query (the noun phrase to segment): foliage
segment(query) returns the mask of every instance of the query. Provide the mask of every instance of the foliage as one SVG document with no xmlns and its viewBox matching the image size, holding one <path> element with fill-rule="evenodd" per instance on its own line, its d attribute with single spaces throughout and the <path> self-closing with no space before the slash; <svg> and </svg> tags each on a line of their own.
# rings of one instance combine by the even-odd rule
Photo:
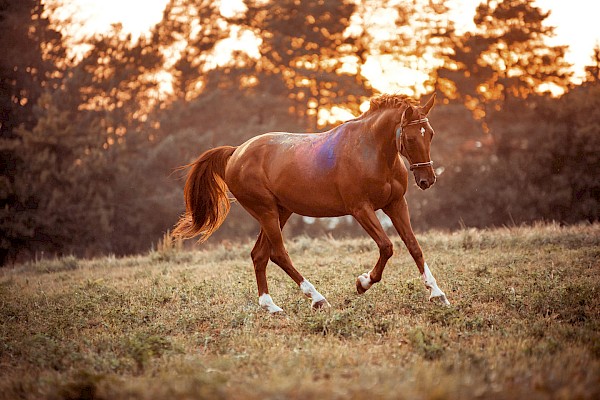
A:
<svg viewBox="0 0 600 400">
<path fill-rule="evenodd" d="M 112 192 L 110 183 L 112 173 L 107 164 L 102 149 L 102 136 L 99 131 L 83 133 L 79 130 L 81 126 L 75 122 L 81 114 L 75 114 L 58 109 L 60 92 L 55 92 L 54 96 L 43 95 L 38 103 L 40 115 L 33 131 L 19 130 L 20 143 L 15 152 L 27 167 L 15 179 L 15 195 L 25 203 L 26 209 L 14 213 L 19 217 L 27 219 L 27 224 L 36 228 L 31 233 L 29 251 L 80 251 L 91 245 L 97 246 L 100 252 L 110 250 L 102 245 L 102 240 L 110 231 Z M 94 229 L 82 229 L 81 226 L 90 226 Z"/>
<path fill-rule="evenodd" d="M 2 265 L 31 239 L 35 226 L 26 216 L 14 215 L 11 210 L 23 210 L 26 206 L 24 199 L 18 197 L 16 186 L 24 184 L 16 181 L 15 174 L 27 167 L 17 153 L 19 144 L 17 130 L 21 128 L 31 129 L 36 125 L 38 114 L 33 110 L 45 88 L 57 86 L 65 56 L 61 35 L 52 27 L 43 2 L 39 0 L 26 0 L 22 1 L 0 1 L 0 21 L 4 33 L 0 37 L 0 46 L 3 50 L 0 59 L 0 265 Z"/>
<path fill-rule="evenodd" d="M 249 255 L 251 244 L 217 246 L 211 250 L 184 252 L 170 258 L 156 258 L 155 254 L 123 258 L 43 260 L 0 270 L 0 362 L 5 367 L 0 375 L 0 398 L 138 398 L 142 399 L 225 398 L 275 399 L 280 398 L 363 398 L 367 395 L 383 399 L 410 398 L 555 398 L 557 394 L 585 399 L 598 398 L 600 371 L 600 278 L 596 272 L 600 246 L 599 224 L 564 227 L 553 224 L 530 228 L 470 229 L 448 234 L 433 231 L 418 237 L 435 276 L 453 304 L 448 308 L 427 301 L 427 293 L 407 252 L 398 251 L 384 272 L 384 279 L 362 296 L 355 295 L 354 278 L 376 262 L 377 246 L 368 238 L 342 240 L 299 238 L 288 243 L 288 250 L 297 267 L 327 297 L 333 308 L 326 312 L 312 312 L 309 301 L 283 271 L 271 264 L 269 274 L 271 295 L 288 313 L 283 316 L 270 316 L 258 306 L 254 273 Z"/>
<path fill-rule="evenodd" d="M 591 85 L 597 84 L 600 80 L 600 44 L 597 44 L 593 50 L 592 63 L 585 68 L 586 74 L 586 84 Z"/>
<path fill-rule="evenodd" d="M 600 188 L 597 178 L 600 168 L 600 130 L 598 110 L 600 106 L 600 86 L 594 85 L 573 90 L 558 100 L 537 97 L 515 103 L 489 120 L 491 131 L 495 138 L 493 149 L 484 159 L 473 158 L 473 153 L 466 155 L 462 161 L 447 164 L 447 172 L 441 175 L 432 193 L 424 193 L 426 204 L 414 203 L 413 214 L 420 223 L 431 226 L 459 227 L 459 223 L 480 227 L 494 225 L 530 223 L 542 219 L 571 223 L 582 220 L 597 221 L 600 217 Z"/>
<path fill-rule="evenodd" d="M 159 49 L 167 50 L 175 54 L 176 61 L 169 61 L 173 66 L 174 81 L 172 85 L 174 97 L 179 100 L 189 101 L 202 92 L 202 87 L 207 83 L 203 76 L 208 70 L 217 44 L 222 40 L 227 38 L 230 32 L 228 27 L 224 27 L 223 20 L 218 10 L 219 3 L 212 1 L 178 0 L 169 0 L 164 11 L 162 20 L 153 28 L 154 40 Z M 174 48 L 182 48 L 179 55 Z"/>
<path fill-rule="evenodd" d="M 311 129 L 316 129 L 320 109 L 324 107 L 343 106 L 357 113 L 359 104 L 370 92 L 363 76 L 345 70 L 346 65 L 357 62 L 355 54 L 356 44 L 354 38 L 344 36 L 356 5 L 345 0 L 323 1 L 311 0 L 303 1 L 299 8 L 299 2 L 292 0 L 274 2 L 249 1 L 246 14 L 239 22 L 242 26 L 246 26 L 263 39 L 259 49 L 261 56 L 257 64 L 258 69 L 277 75 L 283 82 L 283 95 L 293 100 L 292 114 L 309 118 Z"/>
<path fill-rule="evenodd" d="M 513 98 L 524 98 L 537 92 L 554 88 L 565 89 L 569 86 L 569 79 L 572 74 L 565 59 L 566 46 L 548 46 L 544 41 L 553 35 L 554 28 L 545 25 L 545 20 L 550 15 L 534 5 L 534 0 L 502 0 L 497 2 L 482 2 L 477 8 L 474 20 L 476 27 L 475 32 L 450 38 L 454 45 L 452 54 L 447 57 L 446 65 L 438 71 L 440 89 L 451 98 L 460 97 L 474 113 L 477 118 L 485 118 L 487 113 L 501 108 L 503 102 Z"/>
<path fill-rule="evenodd" d="M 86 39 L 90 49 L 78 58 L 71 58 L 46 2 L 30 0 L 16 2 L 0 2 L 0 18 L 10 35 L 0 37 L 5 51 L 0 62 L 2 119 L 0 123 L 0 265 L 9 259 L 75 255 L 130 254 L 154 248 L 183 210 L 181 171 L 175 169 L 190 162 L 207 149 L 223 144 L 238 145 L 256 134 L 271 131 L 309 132 L 326 127 L 336 119 L 328 112 L 337 107 L 358 115 L 361 103 L 375 92 L 364 73 L 364 67 L 377 56 L 396 62 L 392 65 L 425 71 L 429 59 L 447 60 L 437 72 L 430 69 L 425 88 L 436 87 L 448 95 L 430 116 L 437 132 L 432 153 L 439 175 L 438 184 L 423 194 L 410 188 L 409 198 L 414 226 L 419 228 L 499 225 L 551 219 L 566 223 L 598 220 L 598 129 L 597 50 L 582 85 L 571 88 L 564 58 L 565 47 L 545 47 L 544 40 L 552 35 L 552 28 L 545 26 L 547 14 L 528 0 L 486 2 L 477 7 L 476 31 L 458 35 L 448 18 L 446 1 L 298 1 L 247 1 L 236 15 L 223 16 L 216 1 L 169 0 L 161 21 L 148 34 L 133 42 L 116 24 L 111 32 Z M 294 216 L 285 231 L 289 236 L 330 234 L 342 237 L 365 233 L 349 219 L 308 221 Z M 255 236 L 258 224 L 236 203 L 212 243 Z M 256 43 L 256 51 L 233 51 L 229 61 L 217 63 L 216 55 L 230 39 L 242 37 Z M 570 91 L 561 98 L 539 97 L 537 92 L 550 84 Z M 485 111 L 485 122 L 482 126 L 468 111 Z M 312 321 L 333 328 L 338 320 Z M 392 17 L 393 25 L 381 18 L 381 12 Z M 450 101 L 453 87 L 461 101 Z M 154 255 L 170 260 L 170 253 Z M 425 89 L 413 87 L 415 94 Z"/>
</svg>

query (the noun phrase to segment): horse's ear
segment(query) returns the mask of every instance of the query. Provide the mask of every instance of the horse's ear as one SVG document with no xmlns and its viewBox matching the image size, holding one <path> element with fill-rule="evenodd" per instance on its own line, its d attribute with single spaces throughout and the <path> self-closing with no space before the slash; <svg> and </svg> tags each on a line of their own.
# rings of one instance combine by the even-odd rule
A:
<svg viewBox="0 0 600 400">
<path fill-rule="evenodd" d="M 412 106 L 408 106 L 403 112 L 402 114 L 401 121 L 401 125 L 404 126 L 408 124 L 411 120 L 415 111 Z"/>
<path fill-rule="evenodd" d="M 428 115 L 435 102 L 436 95 L 435 91 L 430 98 L 422 108 L 422 110 L 424 115 Z"/>
</svg>

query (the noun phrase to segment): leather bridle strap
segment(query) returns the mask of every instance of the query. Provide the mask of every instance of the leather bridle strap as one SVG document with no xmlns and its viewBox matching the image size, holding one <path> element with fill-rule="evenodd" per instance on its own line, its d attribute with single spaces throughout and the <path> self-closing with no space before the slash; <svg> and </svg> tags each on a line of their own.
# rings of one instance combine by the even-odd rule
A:
<svg viewBox="0 0 600 400">
<path fill-rule="evenodd" d="M 427 162 L 415 163 L 410 165 L 409 169 L 412 171 L 415 169 L 424 167 L 428 167 L 433 165 L 433 161 L 429 161 Z M 406 124 L 406 126 L 415 125 L 423 123 L 428 122 L 428 118 L 423 118 L 421 119 L 415 120 L 410 122 Z M 402 128 L 401 126 L 397 128 L 396 133 L 396 139 L 397 143 L 402 143 L 401 139 L 402 133 Z"/>
<path fill-rule="evenodd" d="M 428 122 L 428 118 L 423 118 L 421 119 L 412 121 L 406 124 L 408 125 L 405 126 L 416 125 L 422 123 Z"/>
<path fill-rule="evenodd" d="M 409 168 L 410 168 L 411 171 L 417 168 L 432 166 L 433 165 L 433 161 L 428 161 L 430 162 L 426 162 L 411 164 Z"/>
</svg>

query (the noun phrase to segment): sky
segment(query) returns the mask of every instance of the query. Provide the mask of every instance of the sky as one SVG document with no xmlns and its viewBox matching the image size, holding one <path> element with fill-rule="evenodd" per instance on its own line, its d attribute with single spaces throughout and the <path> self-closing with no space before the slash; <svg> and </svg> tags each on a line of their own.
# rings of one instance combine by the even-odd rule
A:
<svg viewBox="0 0 600 400">
<path fill-rule="evenodd" d="M 600 26 L 597 19 L 600 14 L 600 1 L 584 0 L 537 0 L 536 5 L 545 10 L 550 10 L 551 14 L 546 21 L 548 25 L 556 27 L 556 37 L 548 44 L 555 45 L 569 45 L 569 50 L 566 56 L 568 62 L 574 64 L 575 75 L 580 78 L 584 76 L 583 68 L 591 62 L 592 50 L 595 44 L 600 42 Z M 167 0 L 65 0 L 74 7 L 76 18 L 84 22 L 82 28 L 85 33 L 103 32 L 108 31 L 113 23 L 122 23 L 124 32 L 131 33 L 134 38 L 147 31 L 160 20 Z M 473 26 L 472 20 L 476 7 L 482 0 L 452 0 L 452 6 L 451 16 L 458 27 L 467 30 Z M 222 0 L 222 10 L 226 12 L 240 7 L 240 0 Z"/>
</svg>

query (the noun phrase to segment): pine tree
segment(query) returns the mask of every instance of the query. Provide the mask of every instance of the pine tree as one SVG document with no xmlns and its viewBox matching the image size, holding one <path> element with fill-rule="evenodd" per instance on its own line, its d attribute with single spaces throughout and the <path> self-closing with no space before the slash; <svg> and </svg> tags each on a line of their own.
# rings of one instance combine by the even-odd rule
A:
<svg viewBox="0 0 600 400">
<path fill-rule="evenodd" d="M 21 201 L 22 207 L 8 210 L 8 216 L 12 221 L 12 225 L 28 227 L 26 231 L 21 231 L 20 239 L 29 251 L 43 251 L 57 253 L 72 253 L 83 254 L 90 244 L 95 245 L 98 251 L 109 249 L 100 245 L 110 232 L 112 194 L 111 185 L 112 181 L 102 145 L 102 136 L 98 129 L 90 132 L 91 127 L 80 123 L 80 113 L 75 114 L 72 110 L 60 109 L 60 97 L 69 95 L 58 91 L 51 94 L 47 92 L 42 94 L 35 109 L 38 122 L 31 131 L 22 127 L 16 131 L 21 140 L 15 152 L 26 167 L 15 176 L 14 193 Z"/>
<path fill-rule="evenodd" d="M 17 176 L 27 167 L 24 161 L 19 157 L 17 149 L 22 145 L 22 139 L 18 133 L 18 129 L 33 129 L 37 122 L 37 117 L 34 108 L 45 88 L 52 87 L 62 75 L 62 70 L 64 66 L 65 54 L 60 33 L 52 28 L 46 14 L 46 4 L 41 0 L 0 1 L 0 23 L 2 27 L 0 38 L 0 112 L 0 265 L 4 264 L 9 256 L 14 256 L 18 250 L 26 246 L 27 241 L 33 234 L 33 229 L 27 216 L 21 212 L 29 207 L 27 199 L 22 198 L 16 186 L 20 184 Z"/>
<path fill-rule="evenodd" d="M 590 84 L 592 85 L 600 83 L 600 43 L 597 43 L 593 50 L 593 55 L 591 60 L 591 64 L 585 66 L 585 71 L 586 75 L 585 82 L 586 84 Z"/>
<path fill-rule="evenodd" d="M 261 57 L 257 64 L 259 71 L 275 75 L 284 82 L 283 90 L 293 102 L 291 112 L 299 116 L 308 116 L 311 120 L 311 128 L 316 129 L 318 122 L 320 109 L 329 109 L 336 105 L 346 107 L 357 113 L 360 101 L 371 93 L 363 76 L 351 68 L 347 69 L 345 63 L 356 63 L 357 43 L 355 39 L 344 34 L 355 8 L 355 4 L 342 0 L 329 1 L 311 0 L 285 0 L 268 2 L 254 1 L 248 2 L 248 9 L 244 17 L 238 23 L 254 32 L 263 41 L 259 49 Z"/>
<path fill-rule="evenodd" d="M 500 110 L 512 98 L 525 98 L 534 93 L 552 89 L 565 90 L 569 87 L 571 74 L 570 66 L 565 59 L 566 46 L 548 46 L 545 41 L 554 35 L 554 28 L 544 24 L 550 13 L 534 6 L 534 0 L 506 0 L 494 1 L 488 0 L 478 5 L 474 19 L 476 27 L 475 32 L 468 32 L 461 36 L 452 37 L 454 48 L 453 54 L 449 55 L 444 66 L 438 70 L 438 87 L 449 98 L 460 98 L 474 113 L 475 117 L 481 119 L 495 110 Z"/>
<path fill-rule="evenodd" d="M 170 0 L 167 5 L 163 14 L 163 18 L 153 29 L 153 40 L 160 51 L 172 54 L 168 60 L 174 63 L 170 68 L 173 75 L 173 95 L 176 100 L 190 100 L 199 95 L 206 83 L 205 75 L 210 68 L 216 45 L 222 40 L 226 39 L 230 33 L 229 25 L 225 24 L 224 18 L 220 15 L 218 2 L 207 0 L 200 1 L 194 0 Z"/>
</svg>

